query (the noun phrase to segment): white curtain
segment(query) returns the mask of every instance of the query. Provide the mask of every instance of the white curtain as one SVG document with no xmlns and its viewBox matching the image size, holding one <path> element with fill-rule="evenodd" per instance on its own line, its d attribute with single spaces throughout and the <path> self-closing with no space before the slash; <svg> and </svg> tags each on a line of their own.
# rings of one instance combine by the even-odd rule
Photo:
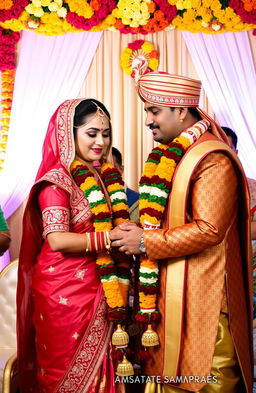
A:
<svg viewBox="0 0 256 393">
<path fill-rule="evenodd" d="M 26 198 L 33 183 L 41 160 L 42 145 L 50 117 L 60 103 L 67 99 L 76 98 L 87 73 L 101 37 L 102 33 L 68 33 L 62 36 L 45 37 L 32 32 L 23 31 L 20 44 L 18 64 L 16 74 L 7 151 L 5 165 L 0 177 L 0 203 L 6 219 L 12 214 Z M 5 262 L 0 263 L 4 266 L 8 260 L 8 253 L 5 254 Z"/>
<path fill-rule="evenodd" d="M 21 40 L 18 65 L 16 75 L 7 151 L 4 169 L 0 177 L 0 204 L 7 219 L 25 199 L 33 183 L 41 158 L 42 145 L 50 117 L 61 102 L 69 98 L 76 98 L 87 73 L 96 50 L 102 33 L 68 33 L 62 36 L 47 37 L 24 31 Z"/>
<path fill-rule="evenodd" d="M 220 125 L 232 128 L 238 134 L 238 144 L 239 156 L 243 164 L 246 173 L 248 177 L 256 178 L 256 167 L 255 163 L 256 149 L 256 113 L 255 109 L 256 95 L 256 77 L 251 48 L 247 32 L 227 33 L 215 35 L 208 35 L 200 33 L 195 34 L 187 32 L 182 33 L 198 74 Z"/>
</svg>

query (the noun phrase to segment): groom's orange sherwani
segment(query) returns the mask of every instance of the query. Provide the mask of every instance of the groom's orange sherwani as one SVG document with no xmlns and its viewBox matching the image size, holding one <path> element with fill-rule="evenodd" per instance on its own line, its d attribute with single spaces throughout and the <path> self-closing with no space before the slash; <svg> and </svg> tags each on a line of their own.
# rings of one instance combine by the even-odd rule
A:
<svg viewBox="0 0 256 393">
<path fill-rule="evenodd" d="M 146 365 L 145 372 L 149 375 L 205 376 L 210 374 L 215 345 L 220 312 L 228 313 L 229 323 L 239 362 L 248 393 L 252 391 L 252 374 L 253 360 L 249 349 L 252 345 L 251 322 L 251 288 L 249 236 L 249 197 L 245 178 L 235 156 L 228 147 L 207 131 L 185 154 L 175 173 L 172 190 L 169 199 L 169 204 L 163 229 L 144 231 L 145 243 L 148 256 L 159 260 L 160 276 L 160 291 L 158 303 L 161 319 L 156 328 L 160 337 L 160 348 L 151 350 L 152 358 Z M 205 384 L 192 381 L 177 387 L 197 392 Z"/>
</svg>

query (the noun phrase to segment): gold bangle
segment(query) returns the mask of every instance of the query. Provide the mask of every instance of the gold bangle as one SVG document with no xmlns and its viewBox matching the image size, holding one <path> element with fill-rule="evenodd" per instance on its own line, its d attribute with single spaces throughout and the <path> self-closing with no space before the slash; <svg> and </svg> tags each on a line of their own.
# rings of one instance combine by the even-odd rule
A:
<svg viewBox="0 0 256 393">
<path fill-rule="evenodd" d="M 108 250 L 110 250 L 111 246 L 110 235 L 108 231 L 106 231 L 104 232 L 104 236 L 105 248 Z"/>
<path fill-rule="evenodd" d="M 97 232 L 94 232 L 94 239 L 95 247 L 95 251 L 98 252 L 98 247 L 97 236 Z"/>
<path fill-rule="evenodd" d="M 90 234 L 86 232 L 86 252 L 87 252 L 91 251 L 91 247 Z"/>
</svg>

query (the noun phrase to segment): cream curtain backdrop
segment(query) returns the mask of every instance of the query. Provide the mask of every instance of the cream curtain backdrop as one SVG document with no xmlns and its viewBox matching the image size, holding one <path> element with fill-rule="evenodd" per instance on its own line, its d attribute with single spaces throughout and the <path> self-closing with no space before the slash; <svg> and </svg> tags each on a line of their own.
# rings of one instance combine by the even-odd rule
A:
<svg viewBox="0 0 256 393">
<path fill-rule="evenodd" d="M 79 97 L 89 97 L 96 98 L 104 103 L 111 113 L 113 128 L 113 145 L 119 149 L 123 154 L 123 158 L 125 171 L 125 180 L 128 185 L 134 189 L 138 189 L 138 184 L 143 168 L 146 159 L 153 146 L 153 142 L 151 132 L 147 130 L 144 124 L 145 120 L 143 108 L 143 104 L 137 95 L 134 82 L 132 78 L 124 73 L 120 65 L 120 57 L 122 52 L 129 43 L 138 39 L 142 39 L 153 43 L 160 53 L 159 70 L 183 75 L 198 78 L 198 76 L 187 48 L 181 32 L 177 30 L 172 30 L 143 36 L 144 35 L 121 34 L 108 31 L 104 31 L 102 37 L 88 73 L 79 94 Z M 203 90 L 200 106 L 212 115 L 212 111 Z"/>
</svg>

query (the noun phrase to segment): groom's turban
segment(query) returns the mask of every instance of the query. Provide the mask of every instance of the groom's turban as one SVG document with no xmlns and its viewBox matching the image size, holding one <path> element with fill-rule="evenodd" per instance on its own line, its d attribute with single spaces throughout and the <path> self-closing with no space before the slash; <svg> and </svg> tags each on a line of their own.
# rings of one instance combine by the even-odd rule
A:
<svg viewBox="0 0 256 393">
<path fill-rule="evenodd" d="M 151 72 L 141 76 L 138 81 L 137 87 L 138 93 L 143 101 L 147 101 L 153 104 L 169 107 L 198 107 L 199 103 L 201 84 L 201 82 L 190 78 L 163 72 Z"/>
</svg>

